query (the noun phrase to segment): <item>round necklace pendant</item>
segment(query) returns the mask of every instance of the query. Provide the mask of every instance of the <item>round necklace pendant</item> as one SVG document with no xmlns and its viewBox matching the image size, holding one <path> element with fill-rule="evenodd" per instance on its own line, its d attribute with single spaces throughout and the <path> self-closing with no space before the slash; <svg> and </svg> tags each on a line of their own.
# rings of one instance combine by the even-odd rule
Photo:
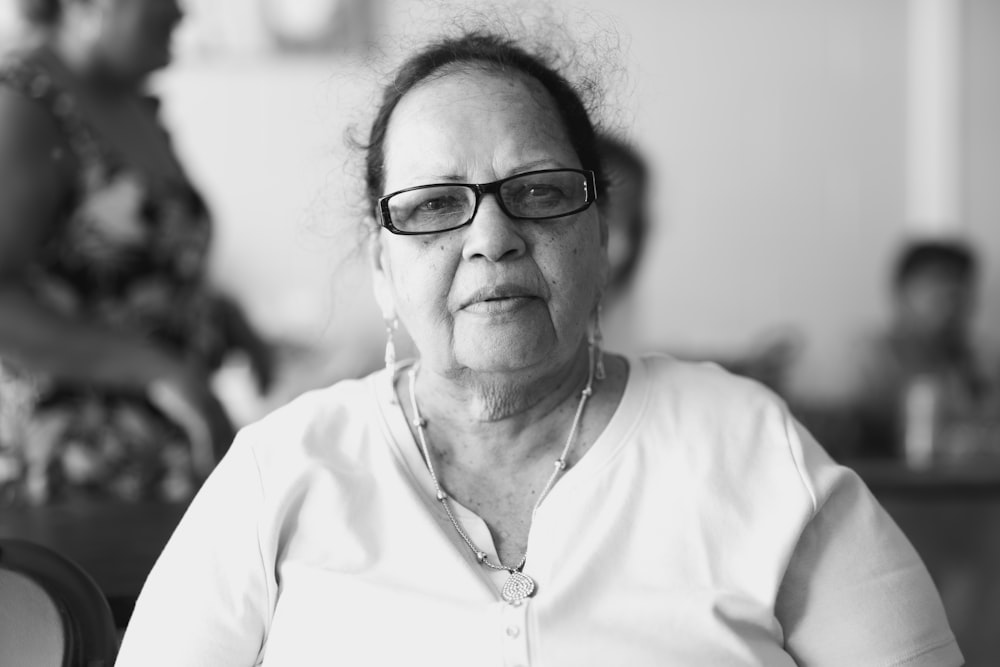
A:
<svg viewBox="0 0 1000 667">
<path fill-rule="evenodd" d="M 535 591 L 535 582 L 528 576 L 518 571 L 511 571 L 509 577 L 501 589 L 501 595 L 504 600 L 509 603 L 516 603 L 532 596 Z"/>
</svg>

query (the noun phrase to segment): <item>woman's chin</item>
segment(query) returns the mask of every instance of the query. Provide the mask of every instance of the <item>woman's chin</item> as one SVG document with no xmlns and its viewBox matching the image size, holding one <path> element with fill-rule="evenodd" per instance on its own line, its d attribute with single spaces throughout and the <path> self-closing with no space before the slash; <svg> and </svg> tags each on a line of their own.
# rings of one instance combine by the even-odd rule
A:
<svg viewBox="0 0 1000 667">
<path fill-rule="evenodd" d="M 531 329 L 527 330 L 521 327 L 492 327 L 478 332 L 472 337 L 456 337 L 456 341 L 461 341 L 455 350 L 456 361 L 463 367 L 473 371 L 484 373 L 513 373 L 539 367 L 547 361 L 559 357 L 555 348 L 555 337 L 548 333 Z"/>
</svg>

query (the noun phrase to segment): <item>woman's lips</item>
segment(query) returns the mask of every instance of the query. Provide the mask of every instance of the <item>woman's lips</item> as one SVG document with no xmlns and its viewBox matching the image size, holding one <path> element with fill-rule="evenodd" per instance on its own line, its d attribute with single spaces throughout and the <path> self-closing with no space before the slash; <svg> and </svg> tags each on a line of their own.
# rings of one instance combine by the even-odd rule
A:
<svg viewBox="0 0 1000 667">
<path fill-rule="evenodd" d="M 493 315 L 511 313 L 529 305 L 538 299 L 533 296 L 507 296 L 501 297 L 488 298 L 474 301 L 463 307 L 463 311 L 474 314 Z"/>
<path fill-rule="evenodd" d="M 526 285 L 517 283 L 498 283 L 477 290 L 462 300 L 461 310 L 468 313 L 490 315 L 512 313 L 540 299 L 535 291 Z"/>
</svg>

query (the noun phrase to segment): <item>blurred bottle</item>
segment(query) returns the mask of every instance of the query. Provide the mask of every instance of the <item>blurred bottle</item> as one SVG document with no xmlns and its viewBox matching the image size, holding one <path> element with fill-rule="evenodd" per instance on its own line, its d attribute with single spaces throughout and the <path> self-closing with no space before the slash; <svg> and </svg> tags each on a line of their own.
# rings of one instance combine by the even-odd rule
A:
<svg viewBox="0 0 1000 667">
<path fill-rule="evenodd" d="M 909 467 L 919 469 L 928 467 L 934 462 L 936 442 L 941 415 L 941 388 L 935 377 L 928 375 L 920 375 L 911 379 L 907 385 L 903 396 L 901 416 L 903 440 L 903 457 Z"/>
</svg>

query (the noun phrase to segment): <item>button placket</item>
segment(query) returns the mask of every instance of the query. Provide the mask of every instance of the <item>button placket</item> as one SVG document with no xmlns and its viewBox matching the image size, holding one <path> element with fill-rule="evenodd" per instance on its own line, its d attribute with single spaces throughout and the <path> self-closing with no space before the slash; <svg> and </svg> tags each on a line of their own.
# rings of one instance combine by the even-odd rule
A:
<svg viewBox="0 0 1000 667">
<path fill-rule="evenodd" d="M 530 667 L 527 625 L 528 609 L 532 601 L 524 600 L 515 604 L 501 603 L 500 626 L 501 638 L 503 649 L 504 665 L 508 667 Z"/>
</svg>

